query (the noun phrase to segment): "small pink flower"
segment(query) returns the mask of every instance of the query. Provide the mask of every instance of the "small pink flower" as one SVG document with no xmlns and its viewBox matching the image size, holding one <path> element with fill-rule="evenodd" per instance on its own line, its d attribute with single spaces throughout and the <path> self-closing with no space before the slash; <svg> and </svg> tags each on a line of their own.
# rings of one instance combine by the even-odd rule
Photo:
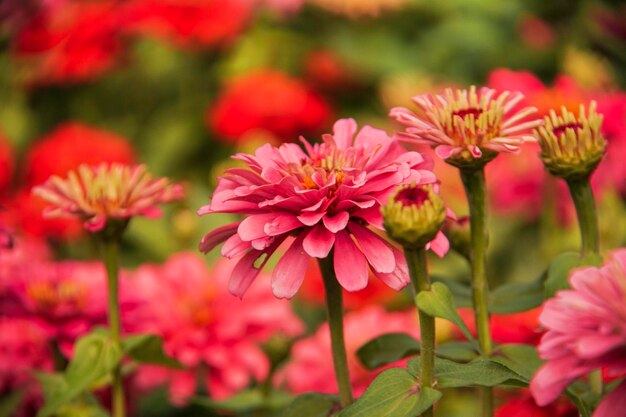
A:
<svg viewBox="0 0 626 417">
<path fill-rule="evenodd" d="M 355 395 L 359 396 L 363 393 L 370 383 L 382 369 L 374 371 L 369 371 L 361 365 L 356 355 L 356 351 L 367 342 L 376 337 L 386 333 L 408 332 L 415 337 L 419 337 L 419 327 L 415 311 L 387 313 L 381 306 L 370 306 L 361 310 L 349 313 L 345 316 L 344 327 L 348 366 Z M 283 382 L 291 392 L 297 394 L 314 391 L 323 393 L 336 394 L 338 391 L 332 363 L 329 359 L 331 355 L 331 344 L 328 324 L 324 323 L 311 337 L 296 342 L 293 347 L 291 360 L 277 376 L 277 380 Z M 397 362 L 386 367 L 398 366 Z"/>
<path fill-rule="evenodd" d="M 407 152 L 383 131 L 365 125 L 354 139 L 357 128 L 354 119 L 342 119 L 335 123 L 333 134 L 324 135 L 322 144 L 312 145 L 302 137 L 305 151 L 295 144 L 283 144 L 278 149 L 268 144 L 259 148 L 254 155 L 240 154 L 233 157 L 247 163 L 247 169 L 236 168 L 228 170 L 220 179 L 211 203 L 201 208 L 198 214 L 229 213 L 246 215 L 245 219 L 211 231 L 201 241 L 200 250 L 206 253 L 225 241 L 221 254 L 229 258 L 243 255 L 234 270 L 228 287 L 233 294 L 242 297 L 267 260 L 280 245 L 290 237 L 296 238 L 273 270 L 272 283 L 274 295 L 280 298 L 291 298 L 299 289 L 304 278 L 309 258 L 326 258 L 334 248 L 334 268 L 339 284 L 349 292 L 365 288 L 368 280 L 368 263 L 377 277 L 398 291 L 408 283 L 407 267 L 402 253 L 366 226 L 382 229 L 381 207 L 399 184 L 425 184 L 437 182 L 432 170 L 432 161 L 416 152 Z"/>
<path fill-rule="evenodd" d="M 132 279 L 135 285 L 135 290 L 144 300 L 143 306 L 134 313 L 136 331 L 157 334 L 163 338 L 166 352 L 184 364 L 187 370 L 171 370 L 154 367 L 144 367 L 139 371 L 138 384 L 146 390 L 161 383 L 168 383 L 170 396 L 175 403 L 182 404 L 196 391 L 197 381 L 203 381 L 212 398 L 224 398 L 248 386 L 251 379 L 261 381 L 268 376 L 269 361 L 259 345 L 278 332 L 292 337 L 302 331 L 302 325 L 292 312 L 288 303 L 276 300 L 265 286 L 252 287 L 245 303 L 227 293 L 227 281 L 232 265 L 225 261 L 218 264 L 213 270 L 209 269 L 203 259 L 193 253 L 182 253 L 174 256 L 163 265 L 144 265 L 134 272 Z"/>
<path fill-rule="evenodd" d="M 513 93 L 506 91 L 499 93 L 495 90 L 484 87 L 478 90 L 473 86 L 468 90 L 458 90 L 446 89 L 444 94 L 434 95 L 418 95 L 412 99 L 420 107 L 421 113 L 417 114 L 403 107 L 392 108 L 389 115 L 407 127 L 405 133 L 398 133 L 399 137 L 411 143 L 430 145 L 434 147 L 437 155 L 443 159 L 453 158 L 450 162 L 456 159 L 467 160 L 482 158 L 485 152 L 492 154 L 500 152 L 518 152 L 520 144 L 537 141 L 530 131 L 541 124 L 541 120 L 528 119 L 529 116 L 536 112 L 535 108 L 527 107 L 517 111 L 512 111 L 524 97 L 520 92 Z"/>
<path fill-rule="evenodd" d="M 53 205 L 43 212 L 48 217 L 79 217 L 85 220 L 84 227 L 93 233 L 104 229 L 109 219 L 127 219 L 139 215 L 153 218 L 161 215 L 157 205 L 181 199 L 183 195 L 182 185 L 172 184 L 165 178 L 153 178 L 144 165 L 128 166 L 114 163 L 110 164 L 104 163 L 96 167 L 82 165 L 75 171 L 70 171 L 65 180 L 53 175 L 45 184 L 33 188 L 32 192 Z"/>
<path fill-rule="evenodd" d="M 602 368 L 610 378 L 626 374 L 626 281 L 626 249 L 621 249 L 612 253 L 610 258 L 601 268 L 591 267 L 581 268 L 573 273 L 569 280 L 573 289 L 558 292 L 556 297 L 547 301 L 539 320 L 547 330 L 539 345 L 540 356 L 549 362 L 542 366 L 533 379 L 530 386 L 532 394 L 539 405 L 545 405 L 555 400 L 568 385 L 592 370 Z M 604 399 L 594 414 L 594 417 L 626 416 L 626 402 L 624 398 L 626 383 L 623 383 Z"/>
</svg>

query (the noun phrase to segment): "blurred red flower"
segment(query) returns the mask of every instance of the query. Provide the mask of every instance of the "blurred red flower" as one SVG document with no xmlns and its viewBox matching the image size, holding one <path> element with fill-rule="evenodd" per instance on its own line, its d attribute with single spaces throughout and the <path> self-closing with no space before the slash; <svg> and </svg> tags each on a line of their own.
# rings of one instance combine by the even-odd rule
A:
<svg viewBox="0 0 626 417">
<path fill-rule="evenodd" d="M 556 402 L 544 407 L 538 406 L 530 395 L 528 390 L 516 390 L 516 396 L 499 407 L 496 411 L 495 417 L 576 417 L 579 415 L 575 407 L 567 402 L 563 401 Z"/>
<path fill-rule="evenodd" d="M 133 165 L 136 159 L 135 153 L 128 140 L 114 133 L 77 122 L 68 122 L 58 126 L 55 130 L 42 138 L 33 145 L 26 156 L 26 182 L 29 187 L 41 184 L 53 175 L 64 177 L 69 171 L 78 168 L 80 164 L 97 165 L 104 163 L 119 163 L 127 165 Z"/>
<path fill-rule="evenodd" d="M 13 174 L 14 166 L 14 159 L 13 150 L 9 142 L 0 133 L 0 196 L 5 194 L 11 182 Z"/>
<path fill-rule="evenodd" d="M 16 33 L 13 43 L 13 54 L 25 64 L 24 69 L 28 80 L 36 84 L 48 84 L 86 81 L 99 77 L 116 65 L 124 49 L 120 30 L 123 26 L 124 17 L 119 6 L 113 1 L 92 1 L 88 2 L 72 1 L 61 6 L 44 11 L 33 18 Z"/>
<path fill-rule="evenodd" d="M 216 0 L 131 0 L 125 4 L 125 14 L 128 19 L 126 30 L 133 33 L 164 39 L 181 46 L 219 46 L 229 43 L 241 32 L 248 22 L 252 13 L 252 2 L 241 0 L 222 1 Z"/>
<path fill-rule="evenodd" d="M 254 71 L 231 80 L 216 101 L 208 110 L 206 116 L 207 123 L 220 139 L 236 143 L 242 140 L 245 134 L 254 130 L 263 130 L 271 133 L 284 141 L 292 141 L 300 135 L 314 134 L 324 128 L 330 120 L 330 109 L 328 104 L 302 81 L 275 70 L 266 69 Z"/>
<path fill-rule="evenodd" d="M 490 317 L 490 325 L 493 341 L 499 344 L 505 344 L 509 343 L 518 344 L 538 344 L 543 332 L 539 323 L 539 316 L 541 312 L 541 308 L 539 307 L 528 311 L 511 314 L 492 314 Z M 459 312 L 472 333 L 476 334 L 475 330 L 474 317 L 471 309 L 459 309 Z M 462 338 L 460 331 L 457 331 L 457 335 Z"/>
</svg>

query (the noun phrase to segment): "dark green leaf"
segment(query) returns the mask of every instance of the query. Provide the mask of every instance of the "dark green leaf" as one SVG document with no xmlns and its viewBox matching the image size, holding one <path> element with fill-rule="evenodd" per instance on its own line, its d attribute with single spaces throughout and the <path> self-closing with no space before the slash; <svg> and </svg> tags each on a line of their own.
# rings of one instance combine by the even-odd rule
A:
<svg viewBox="0 0 626 417">
<path fill-rule="evenodd" d="M 472 295 L 470 286 L 462 282 L 445 277 L 439 276 L 432 276 L 431 278 L 433 282 L 440 282 L 446 285 L 450 290 L 453 296 L 455 303 L 457 307 L 472 307 Z M 465 280 L 469 282 L 469 277 Z"/>
<path fill-rule="evenodd" d="M 540 279 L 527 283 L 510 283 L 501 286 L 489 294 L 489 311 L 498 314 L 508 314 L 526 311 L 532 309 L 541 305 L 544 299 L 544 277 L 545 273 Z"/>
<path fill-rule="evenodd" d="M 459 327 L 468 340 L 473 341 L 475 340 L 471 333 L 463 321 L 457 310 L 452 294 L 446 285 L 440 282 L 432 283 L 431 291 L 421 291 L 416 298 L 416 303 L 421 310 L 434 317 L 440 317 L 449 320 Z"/>
<path fill-rule="evenodd" d="M 419 352 L 420 348 L 420 343 L 411 336 L 405 333 L 388 333 L 371 340 L 361 347 L 357 352 L 357 356 L 363 365 L 369 369 L 375 369 L 381 366 L 389 364 L 408 356 Z"/>
<path fill-rule="evenodd" d="M 444 359 L 436 358 L 435 363 L 435 377 L 437 381 L 437 386 L 443 388 L 450 388 L 476 386 L 491 387 L 499 385 L 513 385 L 518 386 L 523 384 L 524 380 L 521 376 L 498 363 L 486 359 L 480 358 L 467 363 L 459 363 Z M 411 359 L 408 364 L 408 369 L 413 372 L 419 372 L 420 357 L 417 356 Z"/>
<path fill-rule="evenodd" d="M 78 340 L 75 346 L 74 355 L 63 377 L 66 385 L 54 390 L 50 391 L 43 408 L 38 412 L 38 417 L 51 416 L 58 408 L 72 400 L 82 393 L 88 391 L 92 384 L 113 370 L 118 364 L 122 356 L 122 351 L 109 337 L 105 331 L 98 329 Z"/>
<path fill-rule="evenodd" d="M 234 413 L 240 413 L 257 410 L 278 410 L 284 407 L 292 401 L 293 397 L 285 392 L 279 391 L 274 391 L 268 396 L 264 395 L 259 389 L 252 389 L 240 392 L 224 400 L 219 401 L 208 398 L 198 397 L 194 398 L 193 402 L 198 405 L 208 408 L 212 410 L 229 412 Z"/>
<path fill-rule="evenodd" d="M 569 277 L 573 269 L 584 266 L 597 266 L 602 263 L 602 259 L 599 255 L 591 254 L 581 259 L 580 255 L 576 252 L 566 252 L 555 257 L 548 268 L 547 277 L 545 284 L 545 294 L 546 298 L 553 297 L 557 291 L 570 288 Z"/>
<path fill-rule="evenodd" d="M 543 362 L 539 357 L 536 347 L 529 345 L 515 344 L 499 345 L 491 358 L 492 361 L 499 363 L 524 378 L 525 382 L 529 383 L 532 378 Z"/>
<path fill-rule="evenodd" d="M 357 401 L 340 412 L 338 417 L 413 417 L 420 414 L 438 400 L 441 396 L 441 392 L 428 388 L 420 391 L 416 377 L 404 368 L 391 368 L 378 375 L 365 392 Z"/>
<path fill-rule="evenodd" d="M 136 361 L 140 363 L 145 363 L 164 366 L 174 368 L 182 369 L 183 365 L 176 360 L 170 357 L 164 352 L 162 339 L 155 335 L 147 334 L 128 335 L 122 342 L 123 351 Z"/>
<path fill-rule="evenodd" d="M 436 347 L 435 355 L 441 358 L 462 362 L 468 362 L 476 358 L 478 355 L 475 345 L 469 342 L 447 342 Z"/>
<path fill-rule="evenodd" d="M 315 393 L 308 393 L 296 397 L 293 401 L 284 411 L 279 417 L 328 417 L 334 409 L 338 409 L 339 405 L 336 397 L 333 396 Z"/>
</svg>

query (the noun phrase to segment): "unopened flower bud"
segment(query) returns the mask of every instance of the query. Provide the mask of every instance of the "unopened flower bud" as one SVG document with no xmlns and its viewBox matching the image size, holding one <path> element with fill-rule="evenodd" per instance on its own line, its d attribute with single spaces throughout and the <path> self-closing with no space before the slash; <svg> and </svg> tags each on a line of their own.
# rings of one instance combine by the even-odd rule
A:
<svg viewBox="0 0 626 417">
<path fill-rule="evenodd" d="M 451 248 L 468 259 L 470 258 L 471 247 L 470 232 L 470 219 L 468 216 L 464 216 L 457 219 L 447 219 L 443 227 L 443 231 L 450 243 Z"/>
<path fill-rule="evenodd" d="M 586 114 L 585 109 L 581 104 L 578 117 L 564 107 L 561 108 L 561 115 L 552 110 L 549 116 L 546 116 L 544 126 L 538 128 L 535 132 L 538 136 L 541 149 L 541 157 L 547 170 L 554 175 L 566 179 L 572 179 L 585 178 L 593 172 L 605 153 L 607 143 L 600 131 L 604 117 L 596 112 L 596 103 L 592 101 Z"/>
<path fill-rule="evenodd" d="M 390 237 L 405 247 L 414 248 L 423 247 L 435 237 L 441 228 L 446 216 L 446 209 L 442 200 L 431 186 L 408 185 L 399 188 L 386 205 L 382 207 L 384 226 Z"/>
</svg>

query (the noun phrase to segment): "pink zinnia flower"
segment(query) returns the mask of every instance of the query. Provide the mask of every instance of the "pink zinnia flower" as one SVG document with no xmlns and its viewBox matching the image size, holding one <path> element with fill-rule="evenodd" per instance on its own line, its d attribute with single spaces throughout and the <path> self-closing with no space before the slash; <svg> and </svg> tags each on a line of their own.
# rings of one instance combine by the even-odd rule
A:
<svg viewBox="0 0 626 417">
<path fill-rule="evenodd" d="M 465 161 L 481 158 L 485 152 L 494 156 L 499 152 L 518 152 L 520 144 L 537 141 L 530 130 L 540 125 L 542 120 L 527 119 L 537 110 L 530 106 L 517 111 L 512 111 L 519 102 L 523 100 L 523 94 L 506 91 L 499 93 L 495 90 L 484 87 L 478 90 L 473 86 L 468 90 L 458 90 L 446 89 L 444 94 L 435 95 L 427 94 L 414 97 L 414 102 L 420 107 L 421 113 L 417 114 L 403 107 L 392 108 L 389 115 L 407 127 L 405 133 L 398 133 L 399 137 L 411 143 L 434 146 L 436 154 L 443 159 L 452 158 L 451 162 L 457 159 Z"/>
<path fill-rule="evenodd" d="M 333 134 L 324 135 L 324 143 L 312 145 L 302 137 L 305 151 L 295 144 L 283 144 L 278 149 L 268 144 L 257 149 L 255 155 L 239 154 L 233 157 L 247 163 L 248 169 L 232 168 L 220 179 L 211 203 L 201 208 L 198 214 L 231 213 L 246 215 L 244 220 L 221 227 L 208 233 L 200 242 L 200 250 L 206 253 L 225 240 L 221 253 L 228 258 L 243 255 L 233 272 L 229 287 L 232 293 L 242 297 L 272 253 L 289 237 L 296 238 L 275 267 L 272 278 L 272 286 L 275 296 L 290 298 L 297 292 L 304 278 L 309 258 L 326 258 L 334 247 L 334 269 L 340 285 L 348 291 L 358 291 L 368 284 L 368 263 L 377 277 L 398 291 L 408 283 L 407 267 L 402 253 L 365 226 L 382 229 L 381 206 L 399 184 L 423 184 L 437 182 L 431 170 L 432 162 L 416 152 L 407 152 L 383 131 L 365 125 L 354 139 L 357 128 L 354 119 L 342 119 L 335 123 Z"/>
<path fill-rule="evenodd" d="M 260 381 L 267 377 L 269 370 L 269 361 L 259 345 L 278 332 L 292 337 L 302 331 L 302 325 L 291 310 L 288 303 L 276 300 L 267 288 L 262 286 L 252 288 L 245 303 L 227 293 L 227 278 L 232 266 L 225 261 L 218 264 L 213 270 L 209 269 L 203 259 L 193 253 L 182 253 L 172 257 L 163 265 L 144 265 L 133 274 L 136 289 L 146 301 L 136 317 L 139 331 L 154 333 L 163 338 L 166 351 L 184 365 L 186 370 L 171 370 L 155 367 L 146 367 L 139 371 L 138 384 L 144 388 L 150 388 L 166 381 L 169 385 L 170 396 L 175 403 L 184 403 L 196 390 L 197 381 L 202 380 L 213 398 L 224 398 L 248 386 L 251 379 Z"/>
<path fill-rule="evenodd" d="M 65 355 L 71 356 L 72 346 L 76 339 L 98 325 L 105 325 L 107 321 L 107 305 L 106 272 L 103 265 L 97 262 L 63 261 L 61 262 L 36 262 L 15 264 L 4 270 L 8 277 L 7 287 L 9 294 L 13 300 L 10 311 L 4 311 L 5 314 L 23 317 L 38 321 L 46 331 L 49 338 L 56 341 Z M 128 283 L 122 282 L 120 305 L 122 311 L 126 312 L 132 309 L 136 303 L 136 298 L 127 288 Z"/>
<path fill-rule="evenodd" d="M 361 310 L 349 313 L 345 316 L 344 327 L 348 367 L 355 396 L 361 395 L 378 373 L 387 368 L 400 365 L 399 363 L 391 364 L 375 371 L 371 371 L 363 367 L 356 356 L 356 351 L 367 342 L 376 337 L 386 333 L 407 332 L 418 339 L 419 327 L 415 311 L 387 313 L 381 306 L 370 306 Z M 298 394 L 312 391 L 331 394 L 336 394 L 338 390 L 332 363 L 329 359 L 331 355 L 331 342 L 328 324 L 324 323 L 312 336 L 295 343 L 292 349 L 292 359 L 277 376 L 277 380 L 284 382 L 286 386 L 291 392 Z"/>
<path fill-rule="evenodd" d="M 548 361 L 538 372 L 533 379 L 530 386 L 532 394 L 539 405 L 545 405 L 555 400 L 568 385 L 592 370 L 602 368 L 610 378 L 626 374 L 626 283 L 626 249 L 621 249 L 612 253 L 610 258 L 601 268 L 591 267 L 581 268 L 574 272 L 570 278 L 572 289 L 558 292 L 556 297 L 547 301 L 540 317 L 541 324 L 548 329 L 539 346 L 540 357 Z M 620 386 L 605 398 L 595 412 L 593 417 L 604 417 L 626 415 L 626 382 L 622 382 Z"/>
<path fill-rule="evenodd" d="M 78 217 L 85 220 L 84 227 L 93 233 L 103 229 L 110 219 L 127 219 L 139 215 L 153 218 L 161 215 L 157 205 L 181 199 L 183 195 L 182 186 L 177 184 L 171 184 L 167 178 L 153 178 L 144 165 L 132 166 L 104 163 L 96 167 L 82 165 L 75 171 L 70 171 L 66 179 L 53 176 L 44 184 L 33 189 L 34 193 L 52 205 L 43 213 L 50 218 L 63 216 Z"/>
</svg>

